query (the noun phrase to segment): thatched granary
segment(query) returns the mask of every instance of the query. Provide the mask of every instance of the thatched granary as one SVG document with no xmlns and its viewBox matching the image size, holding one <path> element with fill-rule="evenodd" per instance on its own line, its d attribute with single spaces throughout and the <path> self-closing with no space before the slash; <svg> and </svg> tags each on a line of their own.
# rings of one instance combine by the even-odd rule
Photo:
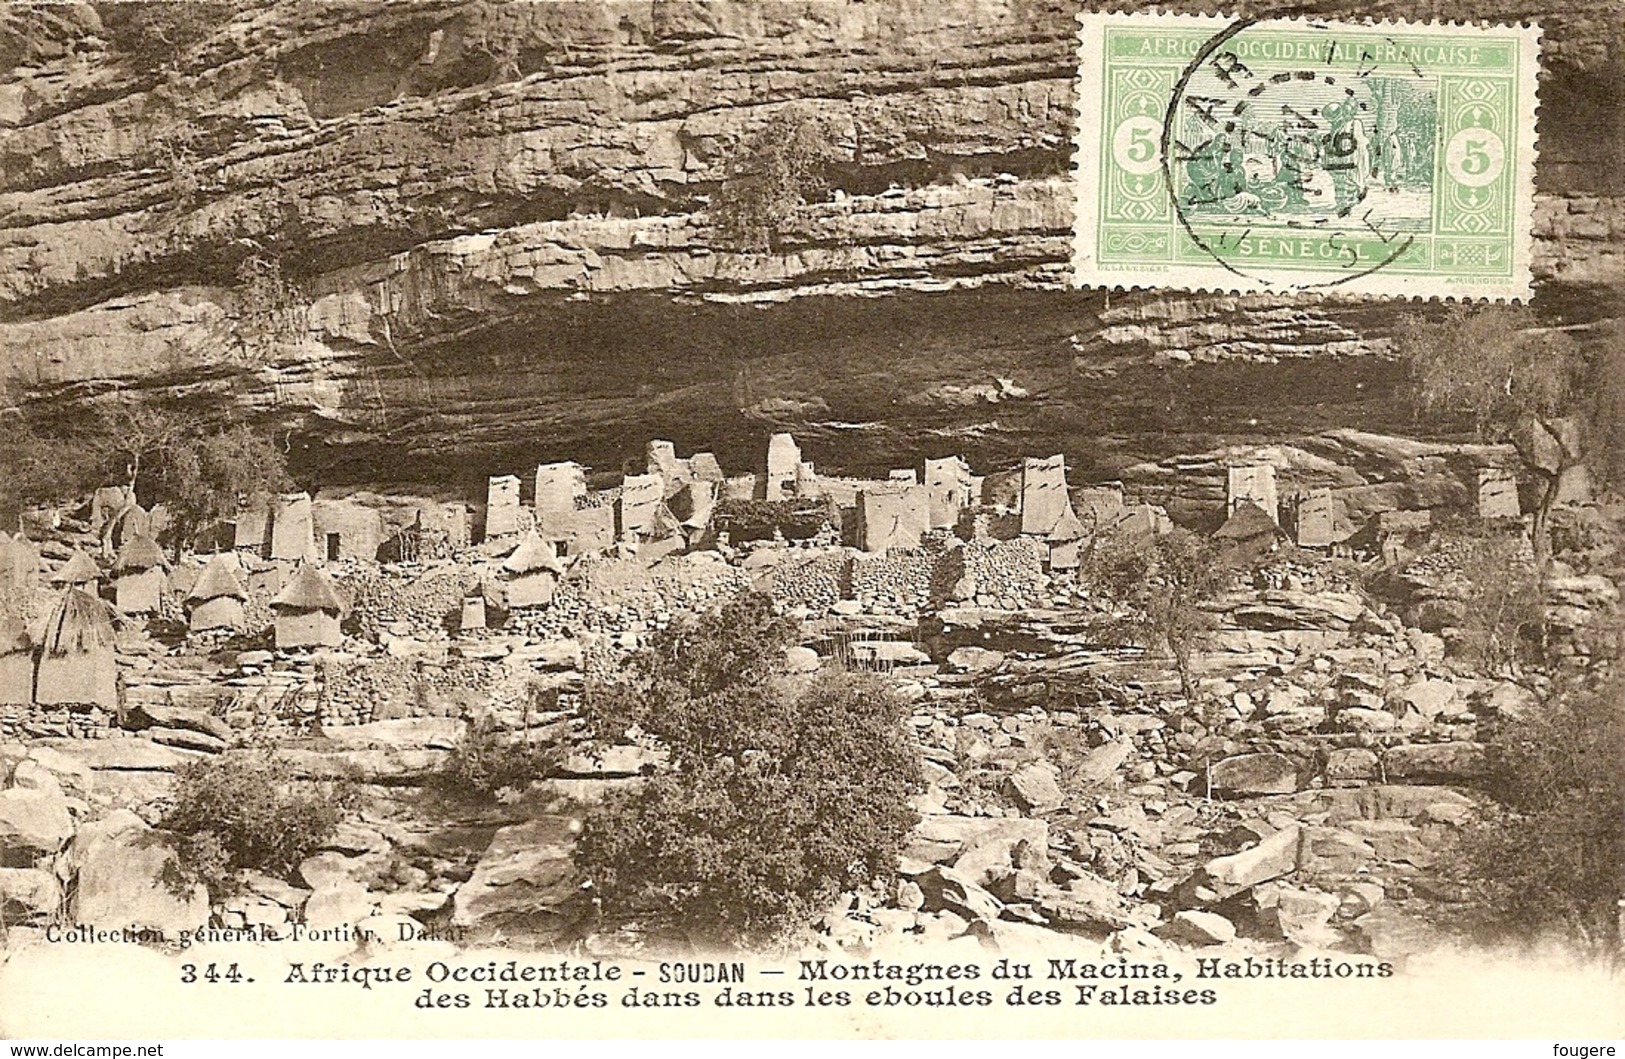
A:
<svg viewBox="0 0 1625 1059">
<path fill-rule="evenodd" d="M 24 622 L 15 615 L 0 616 L 0 706 L 32 703 L 34 671 L 32 652 L 33 646 Z"/>
<path fill-rule="evenodd" d="M 41 705 L 97 705 L 109 710 L 117 710 L 117 669 L 114 651 L 114 612 L 111 606 L 92 594 L 70 586 L 47 620 L 35 677 L 34 700 Z"/>
<path fill-rule="evenodd" d="M 215 555 L 206 565 L 187 597 L 189 629 L 193 632 L 240 628 L 244 621 L 244 604 L 248 597 L 238 573 L 240 568 L 233 553 Z"/>
<path fill-rule="evenodd" d="M 517 548 L 504 560 L 503 567 L 509 576 L 507 581 L 508 607 L 513 608 L 545 605 L 550 602 L 566 568 L 559 558 L 555 547 L 541 538 L 534 529 L 525 534 Z"/>
<path fill-rule="evenodd" d="M 168 584 L 167 572 L 168 562 L 156 541 L 147 536 L 131 536 L 126 539 L 120 548 L 113 567 L 116 605 L 126 614 L 149 614 L 160 610 L 161 597 Z"/>
<path fill-rule="evenodd" d="M 309 562 L 300 565 L 290 580 L 271 602 L 276 611 L 275 633 L 277 649 L 305 647 L 338 646 L 341 640 L 340 620 L 346 608 L 345 602 L 330 578 L 317 567 Z"/>
<path fill-rule="evenodd" d="M 1262 507 L 1250 500 L 1239 501 L 1233 512 L 1223 525 L 1212 535 L 1223 559 L 1240 563 L 1255 561 L 1275 550 L 1286 537 L 1275 521 Z"/>
<path fill-rule="evenodd" d="M 52 583 L 80 589 L 91 594 L 95 594 L 99 586 L 101 571 L 93 559 L 82 550 L 76 549 L 65 564 L 51 576 Z"/>
</svg>

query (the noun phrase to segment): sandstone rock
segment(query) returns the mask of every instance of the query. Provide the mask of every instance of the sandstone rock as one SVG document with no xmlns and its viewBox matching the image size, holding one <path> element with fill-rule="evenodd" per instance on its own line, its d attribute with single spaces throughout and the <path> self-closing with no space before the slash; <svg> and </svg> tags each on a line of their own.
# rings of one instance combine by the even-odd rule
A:
<svg viewBox="0 0 1625 1059">
<path fill-rule="evenodd" d="M 1235 925 L 1218 913 L 1196 910 L 1184 910 L 1177 913 L 1171 921 L 1158 931 L 1160 936 L 1184 942 L 1197 946 L 1205 946 L 1226 944 L 1235 940 L 1237 933 Z"/>
<path fill-rule="evenodd" d="M 1390 748 L 1383 756 L 1383 765 L 1389 779 L 1428 782 L 1467 784 L 1483 777 L 1487 771 L 1487 762 L 1482 744 L 1467 742 L 1450 742 L 1434 744 L 1415 744 Z"/>
<path fill-rule="evenodd" d="M 1293 793 L 1298 789 L 1297 766 L 1293 759 L 1280 754 L 1256 753 L 1233 756 L 1216 762 L 1209 767 L 1208 780 L 1215 793 L 1244 796 Z"/>
<path fill-rule="evenodd" d="M 1056 780 L 1053 770 L 1045 763 L 1033 763 L 1022 768 L 1006 777 L 1005 784 L 1006 793 L 1022 808 L 1028 812 L 1043 813 L 1060 808 L 1064 800 L 1064 795 Z"/>
<path fill-rule="evenodd" d="M 1369 864 L 1375 855 L 1371 845 L 1357 835 L 1343 829 L 1330 827 L 1311 827 L 1306 829 L 1299 850 L 1298 869 L 1306 875 L 1349 875 Z"/>
<path fill-rule="evenodd" d="M 579 830 L 579 820 L 565 816 L 547 816 L 499 829 L 468 880 L 457 890 L 454 900 L 453 922 L 463 926 L 514 927 L 545 935 L 554 934 L 566 928 L 573 918 L 569 905 L 578 892 L 580 883 L 571 858 Z"/>
<path fill-rule="evenodd" d="M 200 884 L 178 891 L 170 884 L 177 866 L 173 835 L 151 829 L 143 820 L 127 810 L 118 810 L 102 819 L 85 824 L 75 837 L 66 861 L 75 878 L 70 914 L 74 922 L 109 928 L 137 926 L 171 932 L 194 928 L 209 920 L 209 894 Z"/>
<path fill-rule="evenodd" d="M 794 646 L 785 651 L 785 671 L 791 674 L 801 674 L 815 672 L 820 666 L 822 661 L 817 652 L 810 648 L 802 646 Z"/>
<path fill-rule="evenodd" d="M 1366 840 L 1378 858 L 1390 861 L 1405 861 L 1419 867 L 1425 867 L 1433 863 L 1435 857 L 1422 841 L 1419 829 L 1404 820 L 1385 819 L 1350 821 L 1348 830 Z"/>
<path fill-rule="evenodd" d="M 1361 733 L 1383 733 L 1393 731 L 1399 724 L 1398 718 L 1382 709 L 1358 707 L 1341 709 L 1336 715 L 1335 720 L 1337 728 L 1343 731 Z"/>
<path fill-rule="evenodd" d="M 227 749 L 227 742 L 203 732 L 186 729 L 176 729 L 160 727 L 150 727 L 143 730 L 143 735 L 155 743 L 167 746 L 213 754 L 220 753 Z"/>
<path fill-rule="evenodd" d="M 994 818 L 947 815 L 923 816 L 905 846 L 905 856 L 929 863 L 951 863 L 955 869 L 979 884 L 984 884 L 990 872 L 1016 867 L 1016 849 L 1023 844 L 1043 850 L 1047 849 L 1048 827 L 1043 821 L 1014 817 Z"/>
<path fill-rule="evenodd" d="M 80 759 L 45 746 L 35 746 L 28 750 L 27 759 L 36 763 L 53 774 L 64 791 L 84 796 L 93 791 L 95 784 L 93 770 Z"/>
<path fill-rule="evenodd" d="M 1300 828 L 1288 827 L 1270 836 L 1254 847 L 1231 855 L 1210 860 L 1204 867 L 1203 874 L 1221 900 L 1262 882 L 1288 875 L 1298 867 L 1299 857 Z"/>
<path fill-rule="evenodd" d="M 1365 612 L 1365 606 L 1358 596 L 1342 593 L 1310 593 L 1288 590 L 1266 591 L 1259 602 L 1245 604 L 1231 611 L 1231 618 L 1239 628 L 1258 630 L 1336 630 L 1346 628 Z"/>
<path fill-rule="evenodd" d="M 1032 905 L 1056 930 L 1102 936 L 1127 927 L 1143 925 L 1130 911 L 1122 896 L 1105 881 L 1088 875 L 1070 881 L 1064 890 L 1056 887 L 1043 887 Z"/>
<path fill-rule="evenodd" d="M 0 868 L 0 912 L 6 924 L 29 923 L 45 923 L 57 915 L 62 898 L 62 889 L 55 875 L 50 872 L 33 868 Z"/>
<path fill-rule="evenodd" d="M 973 646 L 958 647 L 948 655 L 946 661 L 949 670 L 958 673 L 971 673 L 990 672 L 998 668 L 1005 661 L 1005 655 L 1001 652 Z"/>
<path fill-rule="evenodd" d="M 16 763 L 11 776 L 11 784 L 15 789 L 33 791 L 61 796 L 63 792 L 55 774 L 45 768 L 35 760 L 25 759 Z"/>
<path fill-rule="evenodd" d="M 1379 774 L 1379 762 L 1376 753 L 1366 748 L 1350 747 L 1334 749 L 1328 753 L 1324 773 L 1327 783 L 1335 785 L 1360 784 L 1376 778 Z"/>
<path fill-rule="evenodd" d="M 924 910 L 928 912 L 946 911 L 963 918 L 967 923 L 980 919 L 989 921 L 998 919 L 1004 906 L 990 893 L 966 875 L 954 869 L 937 865 L 918 875 L 914 880 L 921 890 L 925 900 Z"/>
<path fill-rule="evenodd" d="M 30 858 L 37 855 L 54 853 L 61 849 L 74 834 L 74 823 L 64 796 L 54 784 L 48 789 L 10 788 L 0 792 L 0 851 L 4 851 L 8 860 L 17 855 Z"/>
<path fill-rule="evenodd" d="M 376 902 L 366 886 L 349 880 L 329 880 L 314 891 L 303 906 L 303 922 L 312 929 L 327 929 L 359 923 L 374 913 Z"/>
<path fill-rule="evenodd" d="M 1422 920 L 1399 911 L 1391 905 L 1385 904 L 1354 920 L 1353 925 L 1360 940 L 1361 950 L 1379 958 L 1398 959 L 1436 949 L 1440 943 L 1440 937 L 1436 930 Z"/>
<path fill-rule="evenodd" d="M 1423 717 L 1431 719 L 1447 711 L 1457 699 L 1457 690 L 1455 685 L 1449 681 L 1430 679 L 1423 679 L 1415 682 L 1406 687 L 1400 697 L 1413 709 Z"/>
<path fill-rule="evenodd" d="M 451 750 L 459 744 L 465 727 L 462 721 L 448 717 L 414 717 L 324 728 L 321 733 L 327 742 L 346 749 Z"/>
<path fill-rule="evenodd" d="M 1074 781 L 1078 783 L 1093 784 L 1105 783 L 1111 780 L 1133 750 L 1132 744 L 1126 740 L 1114 740 L 1092 749 L 1084 754 L 1073 774 Z"/>
<path fill-rule="evenodd" d="M 1260 918 L 1274 932 L 1287 941 L 1307 948 L 1326 948 L 1337 940 L 1336 931 L 1329 927 L 1330 920 L 1338 911 L 1341 903 L 1338 897 L 1327 893 L 1283 886 L 1261 888 Z"/>
<path fill-rule="evenodd" d="M 154 703 L 143 703 L 132 714 L 130 727 L 139 729 L 156 728 L 174 729 L 201 733 L 223 743 L 229 743 L 234 735 L 233 730 L 224 720 L 200 710 Z"/>
<path fill-rule="evenodd" d="M 197 759 L 200 755 L 186 753 L 139 738 L 121 738 L 87 741 L 73 741 L 70 747 L 56 748 L 82 761 L 93 770 L 130 771 L 172 772 L 181 765 Z"/>
</svg>

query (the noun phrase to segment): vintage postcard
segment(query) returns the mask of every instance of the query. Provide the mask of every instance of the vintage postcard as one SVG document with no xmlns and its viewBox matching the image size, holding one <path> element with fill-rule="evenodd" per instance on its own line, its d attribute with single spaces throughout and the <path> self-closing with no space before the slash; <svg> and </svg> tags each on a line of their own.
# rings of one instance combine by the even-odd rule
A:
<svg viewBox="0 0 1625 1059">
<path fill-rule="evenodd" d="M 1625 469 L 1621 25 L 1616 9 L 1561 0 L 1511 26 L 1499 5 L 1383 5 L 1239 16 L 1089 11 L 1067 0 L 633 2 L 629 0 L 138 0 L 0 5 L 0 1035 L 70 1057 L 87 1041 L 128 1042 L 132 1059 L 179 1040 L 598 1038 L 1526 1039 L 1569 1059 L 1625 1031 L 1625 726 Z"/>
<path fill-rule="evenodd" d="M 1084 16 L 1080 51 L 1076 283 L 1199 290 L 1290 291 L 1503 300 L 1529 298 L 1539 28 L 1393 22 L 1366 25 L 1295 18 L 1225 18 L 1138 14 Z"/>
</svg>

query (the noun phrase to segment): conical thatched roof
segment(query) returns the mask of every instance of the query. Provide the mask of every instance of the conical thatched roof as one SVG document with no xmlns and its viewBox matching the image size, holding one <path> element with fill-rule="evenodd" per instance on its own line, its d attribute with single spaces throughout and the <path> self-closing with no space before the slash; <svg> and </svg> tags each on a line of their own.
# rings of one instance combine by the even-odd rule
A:
<svg viewBox="0 0 1625 1059">
<path fill-rule="evenodd" d="M 207 563 L 187 597 L 189 601 L 205 602 L 216 598 L 229 597 L 247 600 L 247 594 L 238 575 L 239 566 L 233 554 L 227 553 L 215 556 Z"/>
<path fill-rule="evenodd" d="M 504 560 L 503 568 L 513 574 L 524 575 L 548 570 L 561 576 L 566 570 L 551 544 L 544 542 L 533 528 L 522 539 L 514 551 Z"/>
<path fill-rule="evenodd" d="M 302 563 L 288 583 L 271 601 L 273 606 L 293 610 L 311 611 L 318 610 L 342 614 L 346 604 L 331 579 L 317 567 L 308 563 Z"/>
<path fill-rule="evenodd" d="M 58 570 L 52 578 L 53 583 L 76 585 L 98 580 L 101 576 L 101 572 L 92 558 L 82 550 L 76 549 L 63 567 Z"/>
<path fill-rule="evenodd" d="M 1259 506 L 1251 501 L 1241 501 L 1229 518 L 1214 534 L 1214 539 L 1225 540 L 1244 540 L 1263 535 L 1274 535 L 1282 532 L 1273 519 Z"/>
<path fill-rule="evenodd" d="M 156 568 L 166 568 L 168 564 L 159 545 L 151 537 L 143 535 L 133 535 L 125 539 L 119 551 L 113 567 L 114 574 L 119 575 L 142 572 Z"/>
<path fill-rule="evenodd" d="M 114 641 L 114 611 L 111 606 L 94 596 L 70 586 L 66 591 L 61 601 L 51 613 L 46 625 L 43 645 L 46 653 L 53 656 L 87 653 L 105 647 L 111 647 Z"/>
</svg>

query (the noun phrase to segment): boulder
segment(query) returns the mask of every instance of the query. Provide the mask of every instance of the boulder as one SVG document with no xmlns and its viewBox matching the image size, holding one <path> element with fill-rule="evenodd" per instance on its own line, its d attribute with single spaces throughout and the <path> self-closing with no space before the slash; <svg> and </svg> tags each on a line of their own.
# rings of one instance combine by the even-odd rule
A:
<svg viewBox="0 0 1625 1059">
<path fill-rule="evenodd" d="M 1263 882 L 1288 875 L 1298 868 L 1300 829 L 1295 826 L 1278 831 L 1253 847 L 1231 855 L 1210 860 L 1204 867 L 1203 873 L 1218 897 L 1223 899 Z"/>
<path fill-rule="evenodd" d="M 1231 611 L 1231 620 L 1242 629 L 1270 631 L 1283 630 L 1345 630 L 1365 612 L 1365 605 L 1358 596 L 1346 593 L 1311 593 L 1289 590 L 1272 590 L 1264 593 L 1259 601 L 1246 603 Z"/>
<path fill-rule="evenodd" d="M 234 736 L 232 728 L 222 719 L 197 709 L 152 703 L 143 703 L 130 713 L 128 727 L 138 729 L 159 728 L 180 730 L 201 733 L 228 744 Z"/>
<path fill-rule="evenodd" d="M 1235 925 L 1223 916 L 1212 912 L 1197 910 L 1185 910 L 1177 913 L 1172 920 L 1157 931 L 1159 936 L 1197 946 L 1206 946 L 1227 944 L 1235 940 L 1237 933 Z"/>
<path fill-rule="evenodd" d="M 821 665 L 821 658 L 813 649 L 803 646 L 794 646 L 785 651 L 785 671 L 792 674 L 801 674 L 816 671 Z"/>
<path fill-rule="evenodd" d="M 1483 745 L 1471 742 L 1448 742 L 1433 744 L 1415 744 L 1390 748 L 1382 758 L 1388 779 L 1424 782 L 1466 784 L 1482 778 L 1486 774 L 1488 766 Z"/>
<path fill-rule="evenodd" d="M 927 863 L 950 864 L 980 885 L 985 885 L 989 874 L 1016 866 L 1016 849 L 1024 844 L 1029 848 L 1047 851 L 1048 827 L 1043 821 L 1011 817 L 986 818 L 942 814 L 924 816 L 911 834 L 903 855 Z"/>
<path fill-rule="evenodd" d="M 138 738 L 119 738 L 86 741 L 76 740 L 58 749 L 80 760 L 91 769 L 110 771 L 172 772 L 183 764 L 197 759 L 198 755 L 187 753 Z"/>
<path fill-rule="evenodd" d="M 228 746 L 228 742 L 206 733 L 189 729 L 158 727 L 151 727 L 144 730 L 143 734 L 149 739 L 158 744 L 213 754 L 223 752 Z"/>
<path fill-rule="evenodd" d="M 87 795 L 94 789 L 94 774 L 91 768 L 78 758 L 46 746 L 36 746 L 29 749 L 27 759 L 36 763 L 53 774 L 64 791 L 82 796 Z"/>
<path fill-rule="evenodd" d="M 954 869 L 937 865 L 916 876 L 914 880 L 921 890 L 924 900 L 923 910 L 927 912 L 947 911 L 969 922 L 980 920 L 991 921 L 999 918 L 1003 905 L 990 893 L 965 874 Z"/>
<path fill-rule="evenodd" d="M 1338 911 L 1342 903 L 1337 896 L 1317 891 L 1280 886 L 1260 888 L 1260 920 L 1281 938 L 1307 948 L 1326 948 L 1336 940 L 1336 933 L 1330 926 L 1330 920 Z"/>
<path fill-rule="evenodd" d="M 528 933 L 557 934 L 572 922 L 571 900 L 579 891 L 579 880 L 571 858 L 581 826 L 577 818 L 553 814 L 498 829 L 468 880 L 455 893 L 453 922 L 460 926 L 521 927 Z"/>
<path fill-rule="evenodd" d="M 1407 686 L 1401 693 L 1401 699 L 1420 715 L 1430 720 L 1449 710 L 1457 699 L 1457 687 L 1450 681 L 1431 679 L 1421 679 Z"/>
<path fill-rule="evenodd" d="M 1064 890 L 1054 886 L 1042 887 L 1032 905 L 1055 930 L 1103 937 L 1128 927 L 1143 925 L 1114 887 L 1103 880 L 1090 876 L 1073 878 Z"/>
<path fill-rule="evenodd" d="M 1334 749 L 1328 753 L 1324 773 L 1326 782 L 1331 785 L 1357 785 L 1376 779 L 1379 774 L 1379 761 L 1375 752 L 1365 748 L 1347 747 Z"/>
<path fill-rule="evenodd" d="M 1005 791 L 1019 807 L 1028 812 L 1039 813 L 1049 812 L 1061 807 L 1065 797 L 1050 766 L 1036 762 L 1018 769 L 1005 778 Z"/>
<path fill-rule="evenodd" d="M 1080 783 L 1105 783 L 1112 779 L 1132 751 L 1132 744 L 1127 740 L 1115 740 L 1092 749 L 1084 754 L 1074 771 L 1073 779 Z"/>
<path fill-rule="evenodd" d="M 1378 958 L 1401 959 L 1409 955 L 1430 952 L 1438 948 L 1441 940 L 1437 931 L 1422 920 L 1401 912 L 1389 904 L 1384 904 L 1354 920 L 1353 925 L 1360 942 L 1360 950 Z"/>
<path fill-rule="evenodd" d="M 1359 836 L 1340 828 L 1330 827 L 1313 827 L 1306 830 L 1299 848 L 1298 868 L 1306 875 L 1321 876 L 1339 876 L 1350 875 L 1369 864 L 1375 855 L 1372 846 Z"/>
<path fill-rule="evenodd" d="M 1336 715 L 1335 722 L 1338 730 L 1357 733 L 1384 733 L 1392 731 L 1398 727 L 1399 722 L 1397 717 L 1383 709 L 1359 707 L 1341 709 Z"/>
<path fill-rule="evenodd" d="M 108 928 L 138 926 L 172 933 L 207 923 L 210 911 L 209 896 L 203 885 L 181 887 L 172 883 L 178 866 L 174 835 L 154 830 L 129 810 L 117 810 L 105 818 L 84 825 L 74 839 L 66 862 L 76 878 L 69 914 L 75 923 Z"/>
<path fill-rule="evenodd" d="M 0 868 L 0 915 L 5 923 L 13 925 L 24 923 L 42 924 L 52 919 L 58 912 L 62 897 L 62 889 L 55 875 L 50 872 L 34 868 Z"/>
<path fill-rule="evenodd" d="M 1208 780 L 1214 792 L 1234 796 L 1248 796 L 1295 793 L 1298 789 L 1297 765 L 1293 759 L 1281 754 L 1265 753 L 1236 755 L 1216 762 L 1209 767 Z"/>
<path fill-rule="evenodd" d="M 998 668 L 1005 661 L 1005 655 L 1001 652 L 973 646 L 966 646 L 955 649 L 947 657 L 946 661 L 948 670 L 958 673 L 966 673 L 989 672 Z"/>
<path fill-rule="evenodd" d="M 0 849 L 10 862 L 15 856 L 30 860 L 39 854 L 53 854 L 62 848 L 74 834 L 74 823 L 63 793 L 54 783 L 44 789 L 11 788 L 0 792 Z"/>
</svg>

